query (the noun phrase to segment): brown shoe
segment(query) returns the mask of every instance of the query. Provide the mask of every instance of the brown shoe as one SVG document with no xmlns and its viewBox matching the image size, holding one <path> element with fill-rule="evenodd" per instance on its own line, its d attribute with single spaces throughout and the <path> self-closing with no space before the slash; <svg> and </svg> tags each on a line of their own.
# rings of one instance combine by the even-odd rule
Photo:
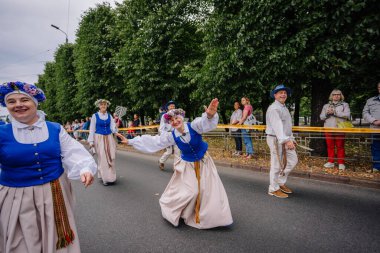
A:
<svg viewBox="0 0 380 253">
<path fill-rule="evenodd" d="M 285 193 L 288 194 L 294 193 L 293 192 L 293 191 L 285 185 L 281 185 L 283 186 L 280 186 L 280 190 Z"/>
<path fill-rule="evenodd" d="M 274 196 L 280 198 L 288 198 L 288 194 L 282 192 L 280 188 L 279 190 L 272 192 L 268 192 L 269 195 Z"/>
<path fill-rule="evenodd" d="M 164 170 L 164 163 L 160 163 L 159 166 L 160 170 Z"/>
</svg>

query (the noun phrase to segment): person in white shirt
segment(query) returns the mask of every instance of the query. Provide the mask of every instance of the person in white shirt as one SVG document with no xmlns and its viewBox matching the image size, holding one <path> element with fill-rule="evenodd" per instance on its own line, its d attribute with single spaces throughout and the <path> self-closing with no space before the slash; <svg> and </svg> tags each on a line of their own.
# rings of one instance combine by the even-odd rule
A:
<svg viewBox="0 0 380 253">
<path fill-rule="evenodd" d="M 166 148 L 164 153 L 162 155 L 159 160 L 159 169 L 164 170 L 166 160 L 173 154 L 174 154 L 174 164 L 178 158 L 179 160 L 180 152 L 176 145 L 174 145 Z M 159 135 L 163 132 L 171 132 L 173 131 L 173 127 L 168 123 L 167 123 L 162 115 L 161 120 L 160 118 Z M 166 111 L 168 111 L 172 110 L 176 108 L 176 105 L 174 101 L 169 101 L 166 105 Z"/>
<path fill-rule="evenodd" d="M 99 108 L 98 112 L 92 115 L 89 133 L 88 141 L 91 147 L 95 149 L 98 159 L 98 178 L 102 180 L 104 186 L 107 186 L 111 184 L 115 183 L 116 179 L 115 160 L 116 154 L 116 142 L 114 138 L 113 133 L 117 132 L 115 121 L 111 115 L 107 110 L 110 104 L 108 100 L 103 99 L 99 99 L 95 102 L 95 106 Z"/>
<path fill-rule="evenodd" d="M 44 93 L 33 84 L 29 84 L 22 82 L 8 82 L 0 86 L 0 101 L 2 105 L 6 106 L 11 116 L 11 123 L 0 127 L 0 207 L 0 252 L 9 253 L 60 252 L 75 253 L 80 252 L 79 242 L 73 209 L 74 200 L 71 184 L 68 179 L 81 180 L 85 187 L 91 185 L 96 171 L 96 164 L 93 158 L 84 147 L 70 136 L 60 124 L 53 122 L 45 121 L 45 114 L 41 111 L 37 110 L 38 104 L 46 99 Z"/>
<path fill-rule="evenodd" d="M 206 229 L 221 226 L 228 226 L 233 222 L 228 200 L 224 187 L 220 179 L 216 168 L 212 158 L 207 152 L 208 144 L 202 140 L 201 134 L 215 129 L 218 123 L 218 118 L 217 109 L 219 102 L 215 97 L 211 102 L 205 113 L 190 123 L 184 123 L 184 111 L 181 109 L 175 109 L 168 112 L 164 115 L 165 119 L 171 124 L 174 129 L 172 132 L 163 132 L 159 135 L 154 136 L 146 135 L 128 140 L 123 136 L 119 134 L 117 135 L 124 140 L 122 142 L 133 146 L 134 148 L 144 152 L 151 153 L 156 152 L 171 145 L 177 145 L 181 152 L 181 157 L 174 165 L 174 173 L 159 201 L 163 217 L 175 226 L 178 226 L 181 217 L 187 225 L 200 229 Z"/>
<path fill-rule="evenodd" d="M 242 138 L 241 129 L 235 128 L 230 128 L 230 132 L 233 137 L 234 137 L 235 143 L 235 151 L 233 154 L 233 155 L 238 156 L 242 155 Z M 239 102 L 237 100 L 234 104 L 234 111 L 231 116 L 230 119 L 230 123 L 231 125 L 235 125 L 238 124 L 242 117 L 243 113 L 242 109 L 241 111 L 241 106 Z"/>
<path fill-rule="evenodd" d="M 275 99 L 275 100 L 269 107 L 266 113 L 266 124 L 267 143 L 270 149 L 271 159 L 271 166 L 269 175 L 270 177 L 270 183 L 268 193 L 270 195 L 281 198 L 287 198 L 293 191 L 285 185 L 289 174 L 295 167 L 298 162 L 298 158 L 295 149 L 295 145 L 292 130 L 292 121 L 290 113 L 285 104 L 286 99 L 291 93 L 290 89 L 282 84 L 276 86 L 271 92 L 271 97 Z"/>
</svg>

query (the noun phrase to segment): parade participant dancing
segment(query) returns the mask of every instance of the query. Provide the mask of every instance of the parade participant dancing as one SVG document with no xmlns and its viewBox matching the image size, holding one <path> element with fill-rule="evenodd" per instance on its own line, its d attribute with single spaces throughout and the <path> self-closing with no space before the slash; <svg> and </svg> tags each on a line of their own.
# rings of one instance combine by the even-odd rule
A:
<svg viewBox="0 0 380 253">
<path fill-rule="evenodd" d="M 220 179 L 212 158 L 207 152 L 208 144 L 202 140 L 201 134 L 212 130 L 216 128 L 218 121 L 217 107 L 219 103 L 217 98 L 212 100 L 205 113 L 190 123 L 183 123 L 185 112 L 181 109 L 175 109 L 168 112 L 164 115 L 165 119 L 171 124 L 174 129 L 172 132 L 163 132 L 161 135 L 151 136 L 146 135 L 128 140 L 122 135 L 118 134 L 123 140 L 122 142 L 131 145 L 138 150 L 150 153 L 156 152 L 162 149 L 176 144 L 181 151 L 181 158 L 174 165 L 174 173 L 159 201 L 163 217 L 175 226 L 178 226 L 181 217 L 187 225 L 200 229 L 205 229 L 222 226 L 228 226 L 233 222 L 226 192 Z"/>
<path fill-rule="evenodd" d="M 292 121 L 290 113 L 285 104 L 288 94 L 290 97 L 291 90 L 287 87 L 281 84 L 276 86 L 275 89 L 271 91 L 271 97 L 275 99 L 275 100 L 268 108 L 266 115 L 266 119 L 267 125 L 266 124 L 267 143 L 270 149 L 271 158 L 270 179 L 268 194 L 280 198 L 287 198 L 293 191 L 285 185 L 288 175 L 295 167 L 298 161 L 292 130 Z"/>
<path fill-rule="evenodd" d="M 104 186 L 111 184 L 113 184 L 116 180 L 115 159 L 116 155 L 116 143 L 112 133 L 117 133 L 115 122 L 111 114 L 107 110 L 110 104 L 108 100 L 103 99 L 99 99 L 95 102 L 95 106 L 99 108 L 98 112 L 92 115 L 89 133 L 88 141 L 91 147 L 94 147 L 97 155 L 98 161 L 98 178 L 102 180 Z"/>
<path fill-rule="evenodd" d="M 174 163 L 176 163 L 176 161 L 180 156 L 180 152 L 177 146 L 173 145 L 166 148 L 166 150 L 160 158 L 159 161 L 159 168 L 164 171 L 164 165 L 165 161 L 169 158 L 171 154 L 174 154 Z M 165 119 L 164 115 L 162 115 L 160 122 L 159 131 L 160 135 L 163 132 L 172 132 L 173 128 L 169 122 Z M 166 108 L 167 112 L 176 108 L 176 105 L 174 101 L 170 101 L 166 104 Z"/>
<path fill-rule="evenodd" d="M 0 103 L 7 108 L 11 116 L 11 123 L 0 127 L 0 164 L 1 168 L 0 179 L 0 252 L 7 253 L 63 252 L 68 253 L 80 252 L 79 243 L 73 210 L 73 199 L 72 188 L 69 179 L 81 180 L 85 187 L 91 185 L 93 181 L 93 176 L 96 172 L 96 165 L 94 159 L 82 145 L 68 135 L 61 124 L 45 121 L 45 114 L 37 109 L 38 103 L 46 99 L 43 91 L 34 85 L 21 82 L 10 82 L 0 85 Z"/>
</svg>

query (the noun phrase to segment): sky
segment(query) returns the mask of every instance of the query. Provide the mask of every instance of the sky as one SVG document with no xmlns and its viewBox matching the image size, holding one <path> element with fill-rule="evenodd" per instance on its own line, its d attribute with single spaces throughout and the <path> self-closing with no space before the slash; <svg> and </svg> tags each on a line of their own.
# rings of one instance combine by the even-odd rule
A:
<svg viewBox="0 0 380 253">
<path fill-rule="evenodd" d="M 122 2 L 122 0 L 0 0 L 0 83 L 11 81 L 21 81 L 29 83 L 34 83 L 38 81 L 38 75 L 43 73 L 45 63 L 54 59 L 54 53 L 59 45 L 65 43 L 66 37 L 64 33 L 51 27 L 51 23 L 57 26 L 62 30 L 67 33 L 69 42 L 75 42 L 75 34 L 82 15 L 87 9 L 95 7 L 97 3 L 108 2 L 114 7 L 116 2 Z"/>
</svg>

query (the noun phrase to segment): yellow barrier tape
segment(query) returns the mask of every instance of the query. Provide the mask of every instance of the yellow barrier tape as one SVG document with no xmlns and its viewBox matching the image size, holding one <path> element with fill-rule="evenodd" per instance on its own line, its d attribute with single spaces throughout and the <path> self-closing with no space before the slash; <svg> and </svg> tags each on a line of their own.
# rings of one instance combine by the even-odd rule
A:
<svg viewBox="0 0 380 253">
<path fill-rule="evenodd" d="M 293 132 L 316 132 L 323 133 L 327 132 L 332 133 L 330 132 L 337 133 L 366 133 L 364 134 L 380 133 L 380 128 L 377 129 L 373 128 L 341 128 L 321 127 L 299 126 L 292 127 Z M 266 125 L 236 125 L 218 124 L 217 128 L 220 129 L 230 128 L 241 129 L 245 129 L 263 131 L 266 129 Z M 132 127 L 126 128 L 119 128 L 118 131 L 140 130 L 147 129 L 154 129 L 159 128 L 159 125 L 153 125 L 149 126 Z M 89 130 L 76 130 L 79 132 L 89 132 Z M 67 132 L 73 132 L 72 130 Z"/>
</svg>

